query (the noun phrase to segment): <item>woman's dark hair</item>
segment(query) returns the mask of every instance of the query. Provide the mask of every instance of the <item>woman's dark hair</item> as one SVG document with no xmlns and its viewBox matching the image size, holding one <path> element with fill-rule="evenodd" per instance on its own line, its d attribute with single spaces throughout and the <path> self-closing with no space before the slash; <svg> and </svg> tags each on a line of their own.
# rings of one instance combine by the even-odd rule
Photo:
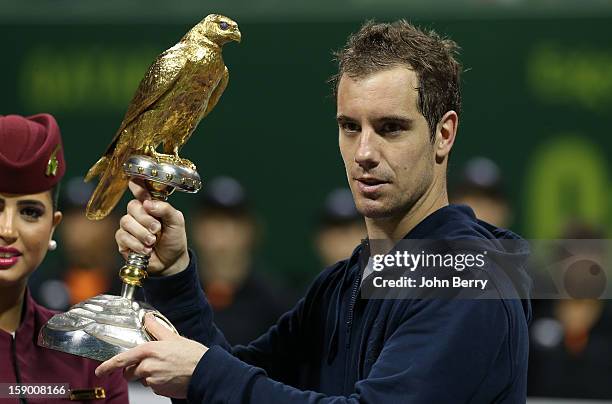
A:
<svg viewBox="0 0 612 404">
<path fill-rule="evenodd" d="M 53 209 L 54 212 L 58 210 L 60 187 L 60 183 L 57 183 L 51 190 L 52 205 Z"/>
</svg>

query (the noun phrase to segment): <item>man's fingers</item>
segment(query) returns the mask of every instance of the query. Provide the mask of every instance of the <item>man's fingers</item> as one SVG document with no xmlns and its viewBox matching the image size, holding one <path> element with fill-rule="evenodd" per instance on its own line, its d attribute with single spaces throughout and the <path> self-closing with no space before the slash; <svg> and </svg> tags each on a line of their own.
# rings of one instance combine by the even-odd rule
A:
<svg viewBox="0 0 612 404">
<path fill-rule="evenodd" d="M 147 200 L 143 202 L 143 206 L 146 212 L 152 216 L 160 219 L 166 226 L 171 227 L 184 227 L 184 218 L 182 213 L 167 202 Z"/>
<path fill-rule="evenodd" d="M 131 251 L 142 254 L 149 254 L 153 251 L 152 248 L 145 245 L 139 240 L 129 233 L 122 229 L 118 229 L 115 235 L 115 238 L 118 245 L 119 251 L 124 257 Z"/>
<path fill-rule="evenodd" d="M 158 341 L 169 340 L 175 339 L 180 337 L 171 330 L 165 325 L 155 318 L 154 314 L 148 313 L 145 316 L 145 322 L 144 324 L 148 332 L 152 334 Z"/>
<path fill-rule="evenodd" d="M 127 367 L 131 365 L 137 364 L 150 354 L 149 347 L 146 343 L 121 353 L 104 362 L 96 368 L 95 372 L 96 376 L 101 377 L 115 370 Z"/>
<path fill-rule="evenodd" d="M 154 372 L 153 365 L 153 359 L 148 357 L 143 359 L 140 363 L 131 365 L 124 369 L 124 378 L 129 381 L 133 381 L 138 380 L 143 381 Z"/>
<path fill-rule="evenodd" d="M 135 198 L 142 202 L 142 201 L 151 199 L 151 195 L 150 194 L 144 186 L 136 180 L 131 180 L 129 183 L 130 192 L 131 191 Z"/>
<path fill-rule="evenodd" d="M 161 223 L 157 219 L 147 212 L 144 207 L 143 203 L 137 200 L 131 200 L 127 206 L 127 210 L 128 216 L 132 216 L 136 222 L 140 224 L 144 229 L 152 234 L 158 233 L 161 229 Z M 133 235 L 138 236 L 138 233 Z M 145 201 L 146 203 L 151 201 Z"/>
<path fill-rule="evenodd" d="M 157 240 L 155 235 L 136 220 L 133 216 L 129 215 L 124 215 L 120 221 L 120 228 L 130 234 L 136 238 L 145 245 L 149 247 L 153 246 Z"/>
<path fill-rule="evenodd" d="M 129 381 L 132 381 L 137 380 L 141 377 L 135 376 L 134 372 L 137 368 L 136 364 L 128 366 L 124 369 L 123 374 L 124 378 Z"/>
</svg>

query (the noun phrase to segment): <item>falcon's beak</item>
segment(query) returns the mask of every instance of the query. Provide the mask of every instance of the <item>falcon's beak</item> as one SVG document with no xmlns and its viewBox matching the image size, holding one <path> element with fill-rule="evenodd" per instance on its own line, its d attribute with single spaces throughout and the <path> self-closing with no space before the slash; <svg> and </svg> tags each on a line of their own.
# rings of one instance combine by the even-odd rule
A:
<svg viewBox="0 0 612 404">
<path fill-rule="evenodd" d="M 230 37 L 231 37 L 231 39 L 239 43 L 241 42 L 241 33 L 237 27 L 235 30 L 236 31 L 233 31 Z"/>
</svg>

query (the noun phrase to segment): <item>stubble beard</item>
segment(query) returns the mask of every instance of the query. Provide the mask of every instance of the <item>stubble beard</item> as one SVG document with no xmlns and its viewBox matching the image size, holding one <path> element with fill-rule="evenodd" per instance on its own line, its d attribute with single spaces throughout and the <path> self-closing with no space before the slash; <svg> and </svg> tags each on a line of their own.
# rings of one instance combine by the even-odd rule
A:
<svg viewBox="0 0 612 404">
<path fill-rule="evenodd" d="M 370 199 L 358 194 L 357 190 L 353 195 L 357 209 L 361 215 L 369 219 L 392 220 L 400 220 L 414 210 L 419 203 L 425 196 L 428 191 L 429 186 L 433 180 L 433 173 L 429 173 L 427 180 L 417 183 L 413 189 L 409 191 L 398 191 L 381 195 L 375 200 Z M 357 191 L 357 197 L 354 195 Z"/>
</svg>

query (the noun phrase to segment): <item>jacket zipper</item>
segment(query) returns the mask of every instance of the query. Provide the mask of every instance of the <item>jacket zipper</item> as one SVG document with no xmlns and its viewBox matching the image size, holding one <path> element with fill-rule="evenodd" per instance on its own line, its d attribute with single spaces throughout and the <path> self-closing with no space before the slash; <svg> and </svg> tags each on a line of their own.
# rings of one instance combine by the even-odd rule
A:
<svg viewBox="0 0 612 404">
<path fill-rule="evenodd" d="M 19 370 L 17 362 L 17 358 L 16 347 L 15 337 L 13 334 L 11 342 L 11 350 L 13 361 L 13 366 L 17 384 L 21 383 L 21 379 Z M 26 399 L 22 396 L 19 397 L 19 401 L 21 404 L 25 404 L 27 403 Z"/>
<path fill-rule="evenodd" d="M 353 286 L 350 303 L 349 306 L 349 310 L 347 320 L 347 331 L 348 337 L 346 347 L 349 348 L 350 344 L 350 337 L 353 318 L 353 313 L 355 306 L 358 292 L 361 281 L 362 271 L 358 268 L 356 280 Z M 368 240 L 362 240 L 362 248 L 368 248 Z"/>
<path fill-rule="evenodd" d="M 359 292 L 359 286 L 361 285 L 361 281 L 362 271 L 358 267 L 357 272 L 357 277 L 353 285 L 353 289 L 351 292 L 351 300 L 349 304 L 349 312 L 346 321 L 346 335 L 347 333 L 346 345 L 347 353 L 351 343 L 351 329 L 353 325 L 353 313 L 355 310 L 355 305 L 357 302 L 357 295 Z M 369 248 L 367 239 L 361 242 L 363 248 Z"/>
<path fill-rule="evenodd" d="M 348 371 L 351 365 L 350 351 L 351 337 L 352 325 L 357 297 L 361 281 L 362 272 L 358 266 L 356 279 L 353 285 L 351 293 L 351 298 L 349 303 L 349 307 L 348 314 L 346 321 L 347 326 L 346 335 L 346 361 L 345 365 L 344 378 L 344 390 L 348 391 L 347 387 L 347 383 L 349 371 Z M 367 245 L 367 241 L 362 241 L 362 245 Z"/>
<path fill-rule="evenodd" d="M 351 333 L 353 318 L 353 314 L 355 306 L 360 282 L 361 274 L 362 273 L 358 272 L 357 278 L 352 290 L 351 295 L 351 299 L 349 304 L 349 308 L 348 315 L 346 321 L 347 326 L 346 335 L 346 342 L 345 347 L 346 351 L 344 377 L 343 390 L 348 393 L 350 386 L 347 385 L 349 375 L 349 370 L 352 365 L 350 352 L 351 338 Z"/>
<path fill-rule="evenodd" d="M 346 320 L 346 327 L 347 325 L 346 332 L 350 335 L 351 333 L 351 327 L 353 324 L 353 312 L 355 309 L 355 304 L 357 301 L 357 294 L 359 290 L 359 283 L 361 280 L 361 274 L 357 274 L 357 280 L 356 280 L 351 293 L 351 301 L 349 305 L 349 312 L 348 316 Z M 347 340 L 346 345 L 348 347 L 351 341 Z"/>
<path fill-rule="evenodd" d="M 361 278 L 361 274 L 362 273 L 358 272 L 355 284 L 353 286 L 350 303 L 349 306 L 349 310 L 347 320 L 347 332 L 348 336 L 346 346 L 348 351 L 350 344 L 350 338 L 353 318 L 353 314 L 356 302 L 359 286 Z"/>
</svg>

